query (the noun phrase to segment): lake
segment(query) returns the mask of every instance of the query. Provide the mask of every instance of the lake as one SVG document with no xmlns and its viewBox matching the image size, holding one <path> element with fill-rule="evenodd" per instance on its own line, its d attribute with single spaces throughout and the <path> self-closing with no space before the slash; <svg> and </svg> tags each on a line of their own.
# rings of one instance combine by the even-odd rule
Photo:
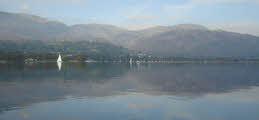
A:
<svg viewBox="0 0 259 120">
<path fill-rule="evenodd" d="M 56 63 L 32 63 L 22 64 L 6 63 L 0 65 L 0 120 L 259 120 L 259 64 L 157 64 L 147 64 L 109 63 L 63 63 L 61 66 Z"/>
</svg>

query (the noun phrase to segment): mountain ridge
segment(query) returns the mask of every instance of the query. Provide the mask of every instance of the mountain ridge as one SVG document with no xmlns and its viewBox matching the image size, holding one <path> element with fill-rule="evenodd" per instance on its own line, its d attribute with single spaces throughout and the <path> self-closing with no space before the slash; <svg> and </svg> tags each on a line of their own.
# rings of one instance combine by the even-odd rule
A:
<svg viewBox="0 0 259 120">
<path fill-rule="evenodd" d="M 129 49 L 145 52 L 160 56 L 259 56 L 259 48 L 255 47 L 259 45 L 259 37 L 250 35 L 223 31 L 224 30 L 211 30 L 204 26 L 195 24 L 181 24 L 170 26 L 157 26 L 140 30 L 128 30 L 114 25 L 104 24 L 78 24 L 70 26 L 58 21 L 54 21 L 41 17 L 33 15 L 12 13 L 0 12 L 0 40 L 41 40 L 46 42 L 53 41 L 78 41 L 101 42 L 108 42 L 118 46 L 122 46 Z"/>
</svg>

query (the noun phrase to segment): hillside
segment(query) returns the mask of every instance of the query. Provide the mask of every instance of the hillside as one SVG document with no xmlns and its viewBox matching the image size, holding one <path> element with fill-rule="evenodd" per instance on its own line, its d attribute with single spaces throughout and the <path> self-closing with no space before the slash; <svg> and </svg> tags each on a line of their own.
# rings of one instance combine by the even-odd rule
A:
<svg viewBox="0 0 259 120">
<path fill-rule="evenodd" d="M 259 56 L 259 37 L 243 34 L 228 32 L 220 30 L 211 30 L 202 25 L 188 24 L 183 24 L 172 26 L 158 26 L 136 31 L 130 31 L 113 25 L 95 24 L 81 24 L 69 26 L 57 21 L 52 21 L 48 19 L 37 16 L 23 14 L 19 14 L 0 12 L 0 40 L 38 40 L 50 42 L 57 41 L 69 41 L 74 42 L 78 41 L 99 42 L 107 42 L 117 46 L 122 46 L 131 50 L 138 50 L 147 52 L 157 56 L 183 56 L 198 57 L 202 56 L 227 57 L 231 56 L 238 57 Z"/>
<path fill-rule="evenodd" d="M 191 57 L 200 56 L 225 56 L 223 57 L 230 56 L 237 56 L 241 57 L 250 56 L 259 56 L 259 48 L 257 47 L 259 44 L 259 37 L 249 35 L 245 35 L 241 34 L 222 31 L 213 31 L 205 29 L 186 29 L 174 28 L 176 29 L 167 30 L 166 32 L 158 33 L 154 35 L 145 37 L 140 39 L 136 39 L 130 47 L 133 49 L 148 51 L 156 55 L 175 56 L 193 56 Z"/>
<path fill-rule="evenodd" d="M 114 45 L 110 43 L 100 42 L 76 41 L 78 42 L 64 41 L 55 41 L 47 42 L 36 40 L 0 40 L 0 52 L 5 52 L 3 53 L 12 52 L 20 52 L 31 53 L 29 52 L 36 53 L 56 53 L 60 52 L 63 54 L 86 54 L 90 56 L 116 56 L 128 54 L 128 50 L 124 48 L 117 46 Z"/>
<path fill-rule="evenodd" d="M 24 14 L 14 14 L 10 13 L 0 12 L 0 29 L 1 27 L 0 34 L 0 39 L 3 40 L 45 40 L 43 41 L 50 40 L 55 40 L 56 36 L 57 35 L 63 33 L 69 29 L 69 27 L 61 22 L 53 21 L 48 20 L 48 19 L 36 16 Z"/>
</svg>

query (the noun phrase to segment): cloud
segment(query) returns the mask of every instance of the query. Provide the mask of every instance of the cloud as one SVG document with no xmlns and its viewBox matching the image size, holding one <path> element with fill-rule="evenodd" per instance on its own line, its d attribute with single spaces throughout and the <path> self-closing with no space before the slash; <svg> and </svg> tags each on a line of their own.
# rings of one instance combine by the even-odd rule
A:
<svg viewBox="0 0 259 120">
<path fill-rule="evenodd" d="M 196 5 L 194 3 L 190 2 L 189 3 L 181 4 L 170 4 L 164 5 L 164 11 L 167 15 L 167 18 L 171 19 L 170 20 L 170 21 L 175 22 L 186 22 L 191 19 L 192 13 L 191 13 L 194 8 L 195 10 Z"/>
<path fill-rule="evenodd" d="M 189 4 L 175 5 L 165 5 L 165 9 L 192 9 L 194 7 L 193 4 L 187 3 Z"/>
<path fill-rule="evenodd" d="M 169 4 L 165 5 L 164 9 L 165 7 L 165 9 L 176 10 L 189 10 L 193 8 L 202 4 L 220 4 L 233 3 L 231 4 L 236 3 L 259 3 L 259 0 L 189 0 L 191 1 L 187 2 L 184 4 L 176 5 L 178 4 Z"/>
<path fill-rule="evenodd" d="M 18 8 L 18 10 L 23 11 L 28 11 L 30 9 L 28 5 L 26 4 L 24 4 Z"/>
<path fill-rule="evenodd" d="M 255 3 L 259 3 L 259 0 L 192 0 L 192 2 L 200 4 L 207 3 L 246 3 L 250 2 Z"/>
<path fill-rule="evenodd" d="M 181 21 L 179 22 L 184 23 L 188 23 L 191 21 L 188 21 L 192 19 L 191 16 L 187 16 L 181 15 L 183 16 L 177 15 L 179 16 L 171 16 L 171 20 L 177 22 Z"/>
<path fill-rule="evenodd" d="M 77 4 L 86 3 L 89 1 L 87 0 L 0 0 L 0 3 L 6 3 L 4 4 L 9 3 L 26 3 L 41 4 L 51 4 L 66 3 Z"/>
<path fill-rule="evenodd" d="M 126 18 L 131 19 L 149 19 L 154 18 L 154 16 L 150 14 L 141 14 L 137 15 L 129 16 Z"/>
</svg>

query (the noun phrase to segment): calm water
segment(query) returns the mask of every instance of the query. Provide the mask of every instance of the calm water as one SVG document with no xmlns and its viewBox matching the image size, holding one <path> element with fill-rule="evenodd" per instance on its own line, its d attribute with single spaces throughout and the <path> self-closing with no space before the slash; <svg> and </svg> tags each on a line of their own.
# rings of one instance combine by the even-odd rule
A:
<svg viewBox="0 0 259 120">
<path fill-rule="evenodd" d="M 63 63 L 60 69 L 56 63 L 50 63 L 46 64 L 0 64 L 0 120 L 259 120 L 259 64 L 139 64 L 99 63 Z"/>
</svg>

